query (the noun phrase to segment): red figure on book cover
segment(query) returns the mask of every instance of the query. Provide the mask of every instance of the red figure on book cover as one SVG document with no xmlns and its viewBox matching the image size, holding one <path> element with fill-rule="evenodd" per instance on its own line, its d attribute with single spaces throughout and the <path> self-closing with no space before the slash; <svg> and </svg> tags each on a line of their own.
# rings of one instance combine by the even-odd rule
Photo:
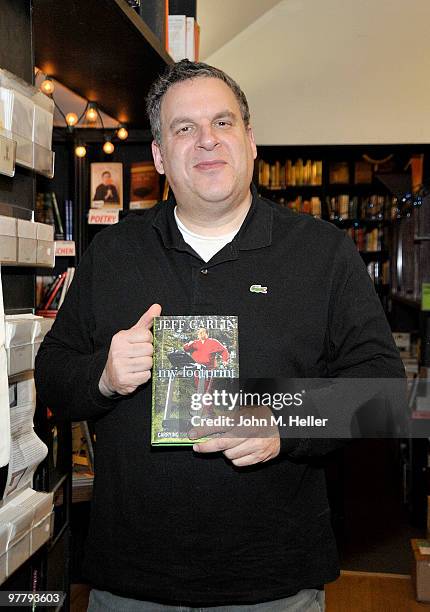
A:
<svg viewBox="0 0 430 612">
<path fill-rule="evenodd" d="M 229 358 L 229 354 L 227 348 L 221 344 L 218 340 L 209 337 L 206 328 L 200 328 L 197 333 L 197 340 L 191 341 L 185 344 L 183 348 L 186 352 L 190 352 L 193 359 L 198 363 L 204 365 L 209 368 L 216 368 L 216 355 L 220 353 L 224 365 L 226 365 Z"/>
<path fill-rule="evenodd" d="M 221 344 L 217 339 L 209 338 L 206 328 L 200 328 L 197 332 L 197 339 L 184 344 L 183 348 L 185 352 L 190 352 L 192 357 L 196 362 L 209 368 L 216 368 L 216 355 L 220 353 L 224 365 L 226 365 L 229 358 L 229 354 L 227 348 Z M 209 392 L 212 380 L 209 378 L 204 381 L 204 393 Z M 194 382 L 197 390 L 199 387 L 199 376 L 197 371 L 194 377 Z"/>
</svg>

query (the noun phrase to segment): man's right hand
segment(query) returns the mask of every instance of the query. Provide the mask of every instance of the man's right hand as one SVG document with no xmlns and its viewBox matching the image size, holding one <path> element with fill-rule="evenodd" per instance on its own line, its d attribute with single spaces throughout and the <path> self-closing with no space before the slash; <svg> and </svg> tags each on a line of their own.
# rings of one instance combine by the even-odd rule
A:
<svg viewBox="0 0 430 612">
<path fill-rule="evenodd" d="M 161 315 L 161 305 L 153 304 L 141 317 L 135 325 L 127 330 L 123 330 L 114 335 L 111 342 L 108 358 L 103 372 L 99 382 L 99 391 L 108 398 L 116 393 L 122 395 L 127 395 L 133 392 L 141 385 L 147 382 L 151 376 L 153 345 L 153 337 L 150 329 L 153 323 L 153 317 Z"/>
</svg>

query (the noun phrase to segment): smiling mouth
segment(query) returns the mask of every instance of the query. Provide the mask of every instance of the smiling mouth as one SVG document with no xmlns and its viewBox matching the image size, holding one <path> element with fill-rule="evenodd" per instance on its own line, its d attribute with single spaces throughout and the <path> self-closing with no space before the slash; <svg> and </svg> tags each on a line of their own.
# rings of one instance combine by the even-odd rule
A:
<svg viewBox="0 0 430 612">
<path fill-rule="evenodd" d="M 203 161 L 198 163 L 193 167 L 199 170 L 204 170 L 202 171 L 218 169 L 226 165 L 226 162 L 222 160 L 213 160 L 209 161 Z"/>
</svg>

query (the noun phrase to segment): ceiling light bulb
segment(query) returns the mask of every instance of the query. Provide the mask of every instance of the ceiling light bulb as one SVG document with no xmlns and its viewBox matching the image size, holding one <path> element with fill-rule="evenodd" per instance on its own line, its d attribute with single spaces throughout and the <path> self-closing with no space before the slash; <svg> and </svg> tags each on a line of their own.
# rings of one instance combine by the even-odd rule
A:
<svg viewBox="0 0 430 612">
<path fill-rule="evenodd" d="M 122 126 L 118 129 L 117 133 L 117 137 L 121 140 L 126 140 L 129 134 L 128 131 L 125 126 Z"/>
<path fill-rule="evenodd" d="M 51 78 L 46 76 L 40 86 L 41 91 L 47 95 L 51 95 L 54 91 L 55 87 L 53 82 Z"/>
<path fill-rule="evenodd" d="M 107 154 L 112 154 L 114 150 L 114 146 L 110 140 L 106 140 L 106 141 L 103 146 L 103 151 Z"/>
<path fill-rule="evenodd" d="M 80 158 L 81 158 L 85 157 L 86 153 L 86 149 L 85 146 L 81 145 L 80 145 L 75 148 L 75 155 Z"/>
<path fill-rule="evenodd" d="M 76 113 L 72 112 L 66 114 L 66 121 L 67 125 L 71 127 L 75 126 L 78 122 L 78 117 Z"/>
<path fill-rule="evenodd" d="M 98 114 L 96 105 L 93 103 L 89 103 L 89 106 L 87 111 L 86 112 L 86 120 L 93 123 L 96 122 L 98 118 Z"/>
</svg>

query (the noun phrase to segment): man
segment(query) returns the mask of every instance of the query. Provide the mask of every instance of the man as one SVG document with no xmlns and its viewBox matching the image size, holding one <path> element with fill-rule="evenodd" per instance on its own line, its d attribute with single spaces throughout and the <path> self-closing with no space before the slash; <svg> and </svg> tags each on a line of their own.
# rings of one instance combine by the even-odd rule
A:
<svg viewBox="0 0 430 612">
<path fill-rule="evenodd" d="M 184 351 L 189 352 L 195 361 L 209 368 L 216 368 L 216 358 L 217 354 L 221 354 L 223 365 L 227 365 L 229 357 L 228 349 L 217 340 L 213 338 L 209 338 L 206 328 L 200 328 L 197 332 L 197 339 L 186 343 L 183 347 Z"/>
<path fill-rule="evenodd" d="M 97 186 L 94 196 L 93 201 L 102 201 L 107 204 L 119 203 L 119 196 L 116 187 L 113 183 L 112 177 L 110 172 L 106 170 L 102 174 L 102 183 Z"/>
<path fill-rule="evenodd" d="M 209 338 L 206 328 L 200 328 L 197 332 L 197 339 L 186 343 L 183 347 L 184 351 L 189 352 L 194 361 L 208 368 L 216 368 L 216 360 L 217 354 L 221 354 L 222 363 L 225 367 L 228 363 L 229 355 L 228 350 L 217 340 L 213 338 Z M 212 379 L 206 379 L 203 391 L 205 392 L 210 391 Z M 194 381 L 196 388 L 198 388 L 200 379 L 196 370 Z"/>
<path fill-rule="evenodd" d="M 323 609 L 323 585 L 337 578 L 339 572 L 322 467 L 314 460 L 337 446 L 329 440 L 216 435 L 192 448 L 150 449 L 150 427 L 152 344 L 151 321 L 162 310 L 165 315 L 238 315 L 241 374 L 244 378 L 402 376 L 402 367 L 387 324 L 367 271 L 350 239 L 333 225 L 291 212 L 259 197 L 251 184 L 256 148 L 245 95 L 231 78 L 213 67 L 184 60 L 170 67 L 152 87 L 147 104 L 154 139 L 152 147 L 156 170 L 166 174 L 175 198 L 100 233 L 91 244 L 54 325 L 38 354 L 36 377 L 40 396 L 60 418 L 94 419 L 97 438 L 95 487 L 84 570 L 93 587 L 89 610 L 161 610 L 221 606 L 220 610 L 315 611 Z M 264 293 L 250 290 L 256 284 L 265 287 Z"/>
</svg>

